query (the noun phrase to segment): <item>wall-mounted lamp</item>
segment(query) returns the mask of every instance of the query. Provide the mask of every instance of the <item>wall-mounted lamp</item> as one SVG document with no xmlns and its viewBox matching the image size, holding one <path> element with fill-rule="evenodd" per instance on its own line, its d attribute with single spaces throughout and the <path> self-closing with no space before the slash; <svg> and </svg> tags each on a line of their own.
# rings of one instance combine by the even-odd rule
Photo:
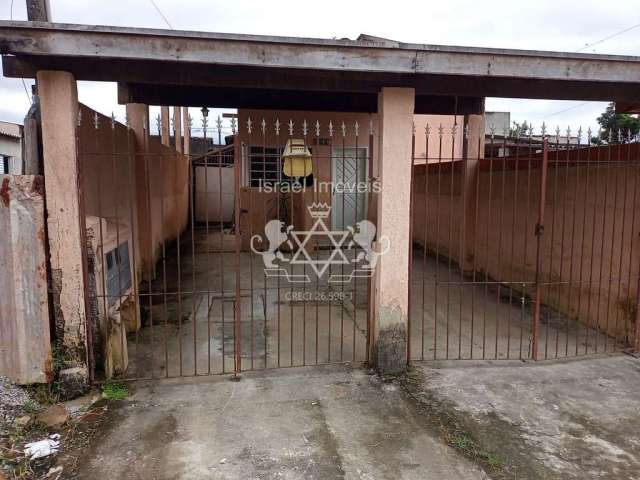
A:
<svg viewBox="0 0 640 480">
<path fill-rule="evenodd" d="M 304 140 L 300 139 L 289 139 L 283 151 L 282 158 L 284 161 L 283 172 L 289 177 L 302 177 L 310 175 L 312 172 L 312 156 L 309 150 L 306 146 Z"/>
</svg>

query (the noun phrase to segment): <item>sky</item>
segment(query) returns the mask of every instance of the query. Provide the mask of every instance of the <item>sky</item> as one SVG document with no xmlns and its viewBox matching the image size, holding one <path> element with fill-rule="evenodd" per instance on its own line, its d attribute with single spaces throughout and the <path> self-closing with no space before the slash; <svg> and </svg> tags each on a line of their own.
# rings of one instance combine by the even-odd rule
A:
<svg viewBox="0 0 640 480">
<path fill-rule="evenodd" d="M 228 0 L 50 0 L 54 22 L 160 28 L 185 30 L 328 38 L 355 38 L 362 33 L 413 43 L 529 49 L 609 54 L 640 55 L 640 0 L 617 0 L 610 2 L 587 0 L 537 0 L 533 2 L 452 0 L 435 2 L 431 1 L 325 0 L 321 2 Z M 489 98 L 486 105 L 486 111 L 510 111 L 512 121 L 533 123 L 538 128 L 544 121 L 551 128 L 597 128 L 596 118 L 606 107 L 605 103 L 595 102 L 551 101 Z M 0 78 L 0 119 L 21 123 L 29 105 L 30 80 Z M 118 119 L 124 118 L 124 107 L 117 105 L 115 84 L 92 82 L 78 82 L 80 101 L 109 116 L 113 111 Z M 0 19 L 26 20 L 25 0 L 0 0 Z M 201 116 L 196 108 L 190 112 L 197 119 Z M 154 1 L 161 13 L 154 7 Z"/>
</svg>

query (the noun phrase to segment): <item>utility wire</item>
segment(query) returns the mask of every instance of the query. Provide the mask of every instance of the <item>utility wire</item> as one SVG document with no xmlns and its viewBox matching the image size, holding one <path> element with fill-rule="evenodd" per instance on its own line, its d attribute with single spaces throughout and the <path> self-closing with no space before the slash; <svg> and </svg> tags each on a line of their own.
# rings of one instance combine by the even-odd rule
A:
<svg viewBox="0 0 640 480">
<path fill-rule="evenodd" d="M 575 53 L 581 52 L 586 49 L 600 44 L 624 34 L 630 31 L 640 27 L 640 23 L 625 28 L 591 43 L 587 43 L 581 48 L 575 51 Z M 552 116 L 557 115 L 583 106 L 591 102 L 582 102 L 582 103 L 560 110 L 547 115 L 548 116 Z"/>
<path fill-rule="evenodd" d="M 577 53 L 588 48 L 590 48 L 628 32 L 632 30 L 640 27 L 640 23 L 638 23 L 607 36 L 592 43 L 587 43 L 581 48 L 575 51 Z"/>
<path fill-rule="evenodd" d="M 24 78 L 21 78 L 22 83 L 23 87 L 28 99 L 28 102 L 31 103 L 32 99 L 25 82 Z M 10 7 L 10 20 L 13 20 L 13 12 L 14 0 L 11 0 Z"/>
<path fill-rule="evenodd" d="M 173 30 L 174 29 L 169 21 L 162 11 L 158 6 L 154 0 L 149 0 L 150 2 L 161 17 L 171 30 Z"/>
</svg>

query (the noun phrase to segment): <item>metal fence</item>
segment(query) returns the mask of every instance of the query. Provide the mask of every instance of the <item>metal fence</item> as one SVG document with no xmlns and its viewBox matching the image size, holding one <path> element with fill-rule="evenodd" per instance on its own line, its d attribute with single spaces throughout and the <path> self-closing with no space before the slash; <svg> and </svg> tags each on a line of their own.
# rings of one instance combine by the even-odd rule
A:
<svg viewBox="0 0 640 480">
<path fill-rule="evenodd" d="M 410 359 L 546 359 L 638 348 L 638 276 L 640 256 L 638 241 L 638 167 L 640 163 L 640 143 L 627 132 L 612 132 L 610 137 L 589 131 L 539 132 L 472 132 L 466 124 L 446 128 L 427 125 L 423 131 L 414 133 L 412 204 L 413 220 L 413 256 L 410 302 Z"/>
<path fill-rule="evenodd" d="M 369 353 L 369 270 L 358 267 L 363 252 L 358 223 L 366 220 L 370 210 L 367 192 L 332 189 L 331 181 L 368 181 L 371 170 L 373 136 L 354 122 L 290 120 L 253 118 L 229 119 L 223 127 L 232 131 L 228 144 L 214 144 L 208 152 L 184 155 L 146 131 L 143 146 L 131 128 L 83 107 L 78 132 L 79 161 L 83 168 L 83 196 L 89 257 L 89 290 L 93 342 L 97 377 L 118 375 L 130 378 L 152 378 L 233 373 L 256 369 L 339 363 L 366 363 Z M 288 148 L 296 142 L 306 156 L 287 159 Z M 217 129 L 203 129 L 199 144 L 205 144 Z"/>
<path fill-rule="evenodd" d="M 87 251 L 93 354 L 98 375 L 149 378 L 235 373 L 248 370 L 339 363 L 368 363 L 371 355 L 372 295 L 371 279 L 379 252 L 375 251 L 378 174 L 376 116 L 350 113 L 338 120 L 326 113 L 308 121 L 301 112 L 281 121 L 279 112 L 243 112 L 228 121 L 227 143 L 222 144 L 222 121 L 213 129 L 203 128 L 197 143 L 210 149 L 185 155 L 146 130 L 140 132 L 82 106 L 77 134 Z M 452 124 L 416 127 L 412 138 L 411 241 L 408 360 L 449 359 L 547 359 L 639 348 L 638 310 L 639 234 L 638 164 L 640 143 L 619 131 L 594 143 L 592 132 L 505 132 L 501 135 L 470 131 L 466 117 L 448 117 Z"/>
</svg>

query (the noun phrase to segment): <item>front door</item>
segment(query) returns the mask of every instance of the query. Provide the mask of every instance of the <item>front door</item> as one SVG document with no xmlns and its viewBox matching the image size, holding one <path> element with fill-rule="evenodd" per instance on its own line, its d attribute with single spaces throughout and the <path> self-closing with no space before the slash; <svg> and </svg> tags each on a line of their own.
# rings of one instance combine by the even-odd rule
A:
<svg viewBox="0 0 640 480">
<path fill-rule="evenodd" d="M 367 148 L 340 147 L 332 149 L 332 176 L 333 182 L 332 205 L 332 230 L 343 230 L 347 227 L 356 225 L 360 221 L 366 219 L 366 209 L 367 203 L 365 189 L 367 174 Z"/>
</svg>

